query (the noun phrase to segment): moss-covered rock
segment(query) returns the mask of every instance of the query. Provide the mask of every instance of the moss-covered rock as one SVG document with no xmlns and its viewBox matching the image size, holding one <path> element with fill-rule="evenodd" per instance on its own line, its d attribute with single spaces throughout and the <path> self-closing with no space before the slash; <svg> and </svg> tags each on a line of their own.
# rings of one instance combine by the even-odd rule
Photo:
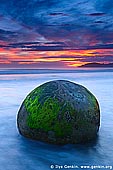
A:
<svg viewBox="0 0 113 170">
<path fill-rule="evenodd" d="M 82 143 L 86 142 L 95 138 L 99 129 L 100 121 L 100 112 L 98 103 L 96 99 L 92 93 L 88 91 L 85 87 L 68 81 L 61 80 L 54 81 L 48 82 L 40 86 L 35 89 L 27 96 L 22 105 L 18 113 L 17 122 L 18 128 L 20 133 L 24 136 L 29 138 L 47 142 L 55 144 L 78 143 Z"/>
</svg>

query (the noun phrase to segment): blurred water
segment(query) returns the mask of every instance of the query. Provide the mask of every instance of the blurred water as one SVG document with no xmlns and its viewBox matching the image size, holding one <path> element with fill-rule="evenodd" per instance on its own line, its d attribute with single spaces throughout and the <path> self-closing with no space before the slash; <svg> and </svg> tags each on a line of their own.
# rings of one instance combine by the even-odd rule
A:
<svg viewBox="0 0 113 170">
<path fill-rule="evenodd" d="M 98 71 L 86 72 L 82 71 L 61 73 L 25 74 L 0 74 L 0 170 L 49 170 L 51 165 L 72 165 L 79 166 L 73 169 L 80 169 L 80 166 L 84 165 L 88 165 L 113 166 L 113 70 L 107 71 Z M 19 135 L 16 125 L 16 116 L 21 103 L 27 94 L 33 89 L 37 86 L 47 81 L 55 80 L 58 79 L 63 79 L 72 81 L 83 85 L 89 89 L 97 98 L 100 104 L 101 110 L 101 127 L 99 132 L 99 136 L 97 140 L 89 144 L 83 145 L 71 145 L 59 146 L 51 145 L 26 139 Z M 59 168 L 56 166 L 55 170 Z M 66 169 L 71 169 L 73 168 L 65 168 Z M 99 167 L 95 169 L 100 169 Z"/>
</svg>

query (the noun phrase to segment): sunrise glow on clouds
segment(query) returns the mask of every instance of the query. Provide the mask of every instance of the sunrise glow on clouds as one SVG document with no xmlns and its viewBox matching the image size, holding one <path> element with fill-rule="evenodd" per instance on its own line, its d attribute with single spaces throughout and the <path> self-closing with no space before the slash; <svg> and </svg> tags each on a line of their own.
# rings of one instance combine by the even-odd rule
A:
<svg viewBox="0 0 113 170">
<path fill-rule="evenodd" d="M 10 1 L 4 1 L 1 3 L 0 16 L 0 67 L 21 68 L 73 68 L 81 65 L 87 63 L 95 62 L 104 63 L 108 63 L 113 62 L 113 18 L 112 20 L 113 12 L 113 4 L 110 0 L 90 1 L 92 0 L 85 1 L 87 0 L 71 0 L 69 1 L 65 0 L 61 1 L 59 0 L 55 1 L 35 0 L 30 0 L 29 2 L 25 0 L 17 2 L 16 0 Z"/>
</svg>

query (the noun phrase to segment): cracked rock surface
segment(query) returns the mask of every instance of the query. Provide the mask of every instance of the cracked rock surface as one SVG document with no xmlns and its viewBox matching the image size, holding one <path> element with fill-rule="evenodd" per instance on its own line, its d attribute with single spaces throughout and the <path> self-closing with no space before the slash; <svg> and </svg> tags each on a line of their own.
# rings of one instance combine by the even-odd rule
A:
<svg viewBox="0 0 113 170">
<path fill-rule="evenodd" d="M 63 80 L 58 80 L 54 81 L 51 81 L 43 84 L 35 89 L 26 97 L 19 110 L 17 117 L 17 123 L 20 134 L 28 138 L 42 141 L 54 144 L 65 144 L 84 143 L 88 142 L 96 137 L 99 129 L 100 123 L 100 111 L 98 102 L 94 95 L 88 90 L 84 87 L 78 84 L 69 81 Z"/>
</svg>

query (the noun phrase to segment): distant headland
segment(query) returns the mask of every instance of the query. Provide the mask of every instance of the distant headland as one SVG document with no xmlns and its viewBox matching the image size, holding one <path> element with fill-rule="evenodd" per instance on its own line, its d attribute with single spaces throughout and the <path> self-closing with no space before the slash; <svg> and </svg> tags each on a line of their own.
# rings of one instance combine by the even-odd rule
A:
<svg viewBox="0 0 113 170">
<path fill-rule="evenodd" d="M 89 63 L 85 64 L 78 67 L 103 67 L 101 68 L 105 67 L 108 68 L 109 67 L 113 67 L 113 63 L 103 64 L 105 63 Z"/>
</svg>

